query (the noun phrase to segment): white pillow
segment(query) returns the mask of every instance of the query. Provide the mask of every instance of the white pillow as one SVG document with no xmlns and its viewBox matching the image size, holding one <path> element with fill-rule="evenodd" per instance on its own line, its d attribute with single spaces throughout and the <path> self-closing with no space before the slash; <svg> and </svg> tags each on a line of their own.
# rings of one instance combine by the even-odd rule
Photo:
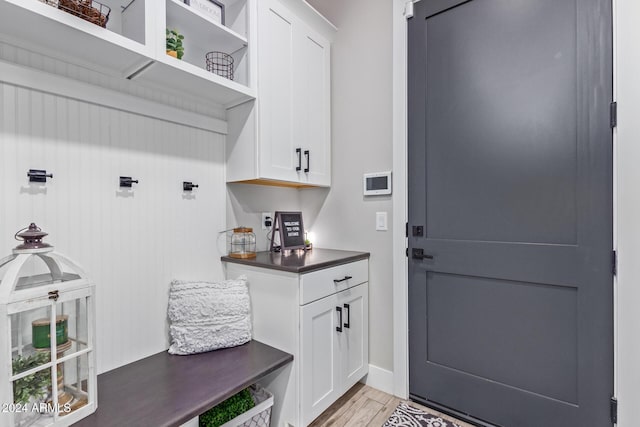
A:
<svg viewBox="0 0 640 427">
<path fill-rule="evenodd" d="M 168 313 L 170 324 L 171 345 L 168 351 L 172 354 L 183 355 L 205 352 L 213 350 L 241 345 L 251 340 L 250 299 L 245 275 L 235 280 L 228 280 L 220 282 L 200 282 L 175 280 L 171 283 L 169 296 Z"/>
</svg>

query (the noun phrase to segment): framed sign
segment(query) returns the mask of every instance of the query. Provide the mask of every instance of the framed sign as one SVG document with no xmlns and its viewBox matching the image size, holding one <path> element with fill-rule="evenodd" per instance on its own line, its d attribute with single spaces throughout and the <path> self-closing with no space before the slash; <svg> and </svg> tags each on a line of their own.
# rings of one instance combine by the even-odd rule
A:
<svg viewBox="0 0 640 427">
<path fill-rule="evenodd" d="M 184 0 L 184 4 L 185 3 L 190 6 L 194 9 L 199 13 L 205 16 L 222 25 L 225 25 L 225 5 L 218 1 L 214 0 Z"/>
<path fill-rule="evenodd" d="M 274 243 L 275 234 L 277 231 L 280 239 L 280 250 L 304 249 L 305 247 L 304 229 L 302 216 L 302 212 L 275 212 L 274 222 L 271 237 L 271 252 L 277 247 Z"/>
</svg>

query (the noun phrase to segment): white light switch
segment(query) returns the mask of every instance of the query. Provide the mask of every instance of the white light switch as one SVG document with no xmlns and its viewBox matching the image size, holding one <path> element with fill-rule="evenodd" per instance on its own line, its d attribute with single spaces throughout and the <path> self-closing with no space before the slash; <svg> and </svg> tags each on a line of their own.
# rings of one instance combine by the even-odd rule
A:
<svg viewBox="0 0 640 427">
<path fill-rule="evenodd" d="M 379 231 L 387 231 L 388 229 L 387 216 L 387 212 L 376 212 L 376 230 Z"/>
</svg>

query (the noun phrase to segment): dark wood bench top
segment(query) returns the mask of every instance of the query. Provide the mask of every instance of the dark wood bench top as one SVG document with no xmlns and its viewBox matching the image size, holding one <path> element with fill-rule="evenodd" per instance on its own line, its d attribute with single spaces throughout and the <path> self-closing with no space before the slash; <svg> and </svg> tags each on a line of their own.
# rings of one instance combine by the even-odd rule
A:
<svg viewBox="0 0 640 427">
<path fill-rule="evenodd" d="M 165 351 L 105 373 L 98 376 L 98 411 L 73 425 L 80 427 L 145 427 L 178 426 L 213 407 L 272 372 L 294 360 L 292 355 L 256 341 L 252 341 L 241 346 L 188 356 L 173 356 Z"/>
</svg>

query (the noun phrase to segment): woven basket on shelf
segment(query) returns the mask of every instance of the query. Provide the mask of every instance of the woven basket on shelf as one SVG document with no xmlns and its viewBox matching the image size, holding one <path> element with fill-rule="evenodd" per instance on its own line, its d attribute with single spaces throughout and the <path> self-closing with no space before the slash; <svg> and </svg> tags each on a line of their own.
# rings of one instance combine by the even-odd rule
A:
<svg viewBox="0 0 640 427">
<path fill-rule="evenodd" d="M 108 21 L 111 9 L 107 6 L 94 0 L 57 0 L 57 4 L 58 8 L 68 13 L 105 28 Z"/>
</svg>

